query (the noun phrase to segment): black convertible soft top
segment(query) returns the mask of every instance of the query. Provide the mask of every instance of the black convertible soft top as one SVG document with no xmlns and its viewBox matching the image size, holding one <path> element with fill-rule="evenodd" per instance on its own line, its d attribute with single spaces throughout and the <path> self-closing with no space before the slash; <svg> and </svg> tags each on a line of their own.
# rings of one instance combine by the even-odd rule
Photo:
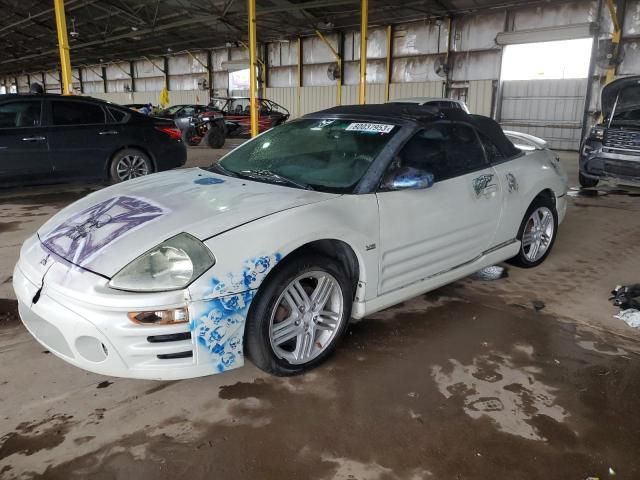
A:
<svg viewBox="0 0 640 480">
<path fill-rule="evenodd" d="M 423 106 L 407 103 L 390 103 L 388 104 L 354 105 L 332 107 L 309 115 L 314 117 L 328 115 L 332 115 L 366 117 L 372 121 L 382 121 L 386 119 L 415 122 L 421 124 L 425 124 L 439 120 L 447 120 L 465 122 L 471 124 L 481 133 L 490 139 L 502 153 L 505 157 L 509 158 L 517 155 L 521 152 L 505 135 L 499 124 L 491 118 L 481 115 L 469 114 L 459 109 L 443 109 L 432 106 Z"/>
</svg>

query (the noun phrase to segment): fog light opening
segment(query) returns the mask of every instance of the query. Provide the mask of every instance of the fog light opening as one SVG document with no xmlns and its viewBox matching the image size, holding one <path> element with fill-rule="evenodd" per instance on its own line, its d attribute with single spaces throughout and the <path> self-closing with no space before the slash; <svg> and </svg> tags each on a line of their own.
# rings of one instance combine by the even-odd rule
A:
<svg viewBox="0 0 640 480">
<path fill-rule="evenodd" d="M 144 325 L 169 325 L 185 323 L 189 321 L 188 309 L 184 307 L 174 309 L 137 312 L 128 312 L 128 318 L 134 323 Z"/>
</svg>

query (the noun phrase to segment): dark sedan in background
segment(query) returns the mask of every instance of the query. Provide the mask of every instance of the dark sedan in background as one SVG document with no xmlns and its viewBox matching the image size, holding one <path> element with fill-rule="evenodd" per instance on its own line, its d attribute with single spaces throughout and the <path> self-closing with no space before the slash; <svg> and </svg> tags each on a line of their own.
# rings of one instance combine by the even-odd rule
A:
<svg viewBox="0 0 640 480">
<path fill-rule="evenodd" d="M 0 185 L 33 182 L 45 183 L 74 179 L 110 179 L 117 182 L 184 165 L 186 161 L 186 150 L 179 131 L 171 120 L 155 118 L 143 115 L 124 107 L 88 97 L 63 96 L 51 94 L 33 95 L 14 95 L 0 95 Z"/>
</svg>

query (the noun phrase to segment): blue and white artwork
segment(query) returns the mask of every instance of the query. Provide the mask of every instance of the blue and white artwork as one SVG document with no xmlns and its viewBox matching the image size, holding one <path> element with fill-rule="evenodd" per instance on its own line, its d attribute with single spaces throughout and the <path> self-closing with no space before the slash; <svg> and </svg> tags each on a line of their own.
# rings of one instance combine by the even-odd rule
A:
<svg viewBox="0 0 640 480">
<path fill-rule="evenodd" d="M 203 185 L 214 185 L 224 183 L 224 180 L 219 178 L 213 177 L 205 177 L 197 179 L 193 182 L 196 184 Z"/>
<path fill-rule="evenodd" d="M 225 278 L 212 278 L 210 296 L 215 298 L 192 304 L 194 309 L 190 326 L 199 346 L 200 355 L 204 354 L 209 356 L 217 372 L 221 372 L 242 366 L 244 362 L 243 351 L 243 338 L 246 318 L 249 308 L 257 289 L 274 265 L 281 259 L 281 254 L 276 254 L 259 257 L 246 261 L 241 271 L 227 274 Z"/>
<path fill-rule="evenodd" d="M 130 196 L 118 196 L 103 201 L 72 215 L 65 221 L 40 240 L 49 250 L 75 264 L 82 266 L 86 265 L 102 250 L 109 244 L 141 227 L 146 223 L 156 220 L 169 212 L 166 208 L 148 200 Z"/>
</svg>

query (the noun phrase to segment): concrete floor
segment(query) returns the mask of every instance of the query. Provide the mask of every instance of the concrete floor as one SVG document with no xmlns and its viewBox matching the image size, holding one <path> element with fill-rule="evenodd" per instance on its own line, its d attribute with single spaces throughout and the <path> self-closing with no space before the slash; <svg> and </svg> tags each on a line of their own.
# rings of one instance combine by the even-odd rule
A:
<svg viewBox="0 0 640 480">
<path fill-rule="evenodd" d="M 612 316 L 616 311 L 606 299 L 614 285 L 640 282 L 640 198 L 605 187 L 606 194 L 591 196 L 572 191 L 568 215 L 549 259 L 536 270 L 507 269 L 508 276 L 494 280 L 471 277 L 353 324 L 336 355 L 320 368 L 301 377 L 283 379 L 266 376 L 251 365 L 217 376 L 173 382 L 138 381 L 104 377 L 79 370 L 52 356 L 31 338 L 17 318 L 9 279 L 22 241 L 58 209 L 99 186 L 82 185 L 27 188 L 0 193 L 0 369 L 0 478 L 103 479 L 223 478 L 228 479 L 531 479 L 640 478 L 640 358 L 639 333 Z M 221 152 L 201 148 L 189 150 L 189 165 L 206 165 Z M 561 156 L 576 185 L 576 154 L 566 153 Z M 546 307 L 537 312 L 531 302 L 542 301 Z"/>
</svg>

